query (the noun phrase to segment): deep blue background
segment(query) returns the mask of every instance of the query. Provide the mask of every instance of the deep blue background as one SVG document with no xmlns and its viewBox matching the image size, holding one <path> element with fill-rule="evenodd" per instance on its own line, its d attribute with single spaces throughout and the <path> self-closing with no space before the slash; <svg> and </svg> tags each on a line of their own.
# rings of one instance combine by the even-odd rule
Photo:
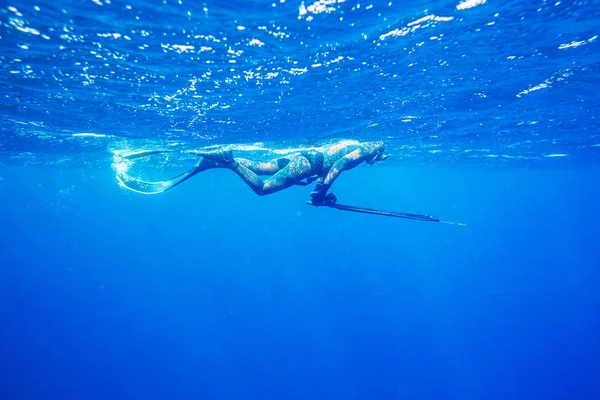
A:
<svg viewBox="0 0 600 400">
<path fill-rule="evenodd" d="M 471 9 L 457 10 L 458 0 L 381 0 L 332 3 L 330 12 L 303 14 L 300 0 L 112 1 L 9 0 L 0 5 L 0 400 L 163 399 L 524 399 L 600 399 L 600 227 L 600 156 L 600 1 L 490 0 Z M 236 156 L 255 157 L 241 148 L 280 149 L 319 145 L 341 139 L 384 140 L 391 158 L 384 164 L 344 173 L 333 189 L 343 203 L 436 215 L 468 226 L 455 226 L 354 214 L 305 206 L 311 188 L 297 188 L 260 199 L 228 171 L 207 171 L 164 195 L 144 197 L 117 187 L 112 152 L 157 148 L 194 148 L 217 144 L 238 144 Z M 141 160 L 128 171 L 151 180 L 177 172 L 191 161 L 173 158 Z"/>
<path fill-rule="evenodd" d="M 162 196 L 138 196 L 116 187 L 111 170 L 4 167 L 0 184 L 0 252 L 2 263 L 0 270 L 0 390 L 3 399 L 126 399 L 131 398 L 288 399 L 431 399 L 596 399 L 600 394 L 599 376 L 600 272 L 599 224 L 597 169 L 545 170 L 374 167 L 362 167 L 341 178 L 335 190 L 339 197 L 356 204 L 430 213 L 469 224 L 463 227 L 354 214 L 304 206 L 308 191 L 303 187 L 260 199 L 227 171 L 211 171 Z"/>
</svg>

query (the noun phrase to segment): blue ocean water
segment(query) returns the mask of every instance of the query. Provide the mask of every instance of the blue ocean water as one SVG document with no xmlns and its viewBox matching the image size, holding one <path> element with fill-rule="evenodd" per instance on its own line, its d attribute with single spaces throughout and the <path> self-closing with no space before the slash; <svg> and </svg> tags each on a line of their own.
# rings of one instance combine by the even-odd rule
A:
<svg viewBox="0 0 600 400">
<path fill-rule="evenodd" d="M 594 399 L 600 398 L 600 246 L 599 171 L 600 3 L 593 1 L 444 0 L 440 1 L 238 1 L 138 0 L 22 1 L 0 2 L 0 399 L 6 399 Z M 343 173 L 332 189 L 342 202 L 363 206 L 435 215 L 466 226 L 395 219 L 306 206 L 311 188 L 299 187 L 259 198 L 228 170 L 208 170 L 166 193 L 149 197 L 121 188 L 114 177 L 118 170 L 155 181 L 181 173 L 196 161 L 174 153 L 125 163 L 119 155 L 143 149 L 189 149 L 228 144 L 238 156 L 266 159 L 293 149 L 330 143 L 339 140 L 384 140 L 389 160 Z"/>
</svg>

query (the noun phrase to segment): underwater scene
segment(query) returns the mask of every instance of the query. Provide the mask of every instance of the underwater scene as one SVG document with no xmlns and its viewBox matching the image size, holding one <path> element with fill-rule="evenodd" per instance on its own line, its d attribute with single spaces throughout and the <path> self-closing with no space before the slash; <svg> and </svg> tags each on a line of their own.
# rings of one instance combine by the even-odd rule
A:
<svg viewBox="0 0 600 400">
<path fill-rule="evenodd" d="M 0 399 L 346 399 L 591 399 L 600 399 L 600 0 L 489 0 L 267 0 L 1 0 L 0 13 Z"/>
</svg>

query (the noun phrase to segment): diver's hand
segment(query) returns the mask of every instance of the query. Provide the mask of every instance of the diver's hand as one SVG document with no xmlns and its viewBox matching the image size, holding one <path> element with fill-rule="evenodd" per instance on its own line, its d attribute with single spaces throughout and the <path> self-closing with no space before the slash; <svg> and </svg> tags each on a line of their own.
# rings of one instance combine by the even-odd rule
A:
<svg viewBox="0 0 600 400">
<path fill-rule="evenodd" d="M 336 203 L 337 201 L 337 197 L 332 193 L 330 193 L 324 196 L 314 192 L 311 195 L 312 198 L 308 202 L 309 205 L 312 205 L 316 207 L 321 206 L 332 205 Z"/>
<path fill-rule="evenodd" d="M 324 204 L 328 205 L 332 205 L 336 203 L 337 201 L 337 197 L 332 193 L 330 193 L 326 195 L 324 200 Z"/>
</svg>

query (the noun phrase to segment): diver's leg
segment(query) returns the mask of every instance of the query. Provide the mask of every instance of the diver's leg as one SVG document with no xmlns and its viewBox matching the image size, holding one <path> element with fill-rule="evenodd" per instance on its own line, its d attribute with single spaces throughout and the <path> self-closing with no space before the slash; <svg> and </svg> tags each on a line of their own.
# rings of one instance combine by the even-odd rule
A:
<svg viewBox="0 0 600 400">
<path fill-rule="evenodd" d="M 258 175 L 272 175 L 276 173 L 289 163 L 290 159 L 286 157 L 264 162 L 259 162 L 241 158 L 234 158 L 231 150 L 225 151 L 212 151 L 208 152 L 204 151 L 196 151 L 193 153 L 216 162 L 223 167 L 233 169 L 238 163 L 243 165 L 251 171 Z"/>
<path fill-rule="evenodd" d="M 289 187 L 310 175 L 311 171 L 311 166 L 307 158 L 300 156 L 295 156 L 285 167 L 269 178 L 264 181 L 255 173 L 241 163 L 238 164 L 233 170 L 256 194 L 261 195 L 271 194 Z"/>
<path fill-rule="evenodd" d="M 209 169 L 222 168 L 226 168 L 226 166 L 220 164 L 213 160 L 206 158 L 202 157 L 197 163 L 195 169 L 196 173 L 204 171 Z"/>
<path fill-rule="evenodd" d="M 294 185 L 302 180 L 311 176 L 312 167 L 308 159 L 303 156 L 296 156 L 291 159 L 289 163 L 277 173 L 266 180 L 263 189 L 264 194 L 270 194 L 285 189 Z"/>
<path fill-rule="evenodd" d="M 241 163 L 239 163 L 236 167 L 232 169 L 255 193 L 261 195 L 264 184 L 263 180 L 259 176 L 259 175 Z"/>
<path fill-rule="evenodd" d="M 241 158 L 235 158 L 235 162 L 236 161 L 258 175 L 272 175 L 276 173 L 281 169 L 282 159 L 273 160 L 264 162 L 259 162 Z M 289 162 L 289 160 L 286 161 Z"/>
</svg>

